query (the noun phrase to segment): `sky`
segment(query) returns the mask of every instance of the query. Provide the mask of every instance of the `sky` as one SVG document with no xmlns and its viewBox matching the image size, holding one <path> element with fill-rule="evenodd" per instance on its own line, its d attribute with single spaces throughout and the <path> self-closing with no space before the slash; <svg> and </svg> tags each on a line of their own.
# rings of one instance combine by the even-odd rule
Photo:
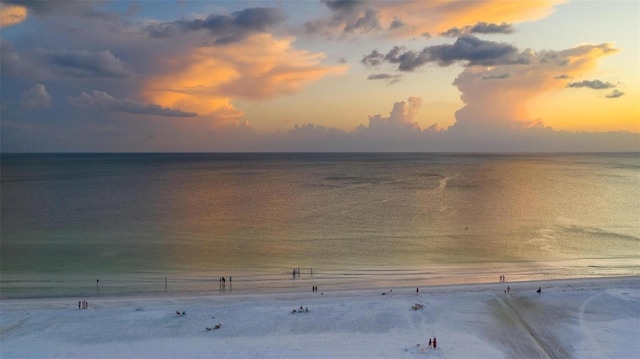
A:
<svg viewBox="0 0 640 359">
<path fill-rule="evenodd" d="M 2 152 L 384 152 L 577 152 L 640 151 L 640 1 L 509 1 L 505 0 L 469 1 L 428 0 L 420 1 L 190 1 L 186 0 L 108 1 L 36 1 L 0 0 L 0 122 Z"/>
</svg>

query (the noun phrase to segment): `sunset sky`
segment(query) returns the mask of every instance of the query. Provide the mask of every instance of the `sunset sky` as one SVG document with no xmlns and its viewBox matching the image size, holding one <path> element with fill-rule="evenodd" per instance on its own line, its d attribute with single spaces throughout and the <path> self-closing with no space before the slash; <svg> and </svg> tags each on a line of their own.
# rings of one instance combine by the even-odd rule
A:
<svg viewBox="0 0 640 359">
<path fill-rule="evenodd" d="M 24 1 L 2 0 L 0 43 L 1 75 L 1 144 L 3 152 L 152 152 L 337 151 L 536 152 L 545 151 L 640 151 L 640 2 L 636 1 L 242 1 Z"/>
</svg>

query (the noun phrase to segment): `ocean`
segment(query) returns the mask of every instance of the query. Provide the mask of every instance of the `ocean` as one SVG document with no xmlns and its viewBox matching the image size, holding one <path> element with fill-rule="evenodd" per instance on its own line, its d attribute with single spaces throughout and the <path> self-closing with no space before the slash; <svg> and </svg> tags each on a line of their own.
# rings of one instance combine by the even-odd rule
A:
<svg viewBox="0 0 640 359">
<path fill-rule="evenodd" d="M 182 295 L 298 291 L 352 289 L 412 287 L 473 282 L 498 282 L 499 275 L 506 275 L 507 281 L 640 275 L 640 157 L 637 153 L 617 154 L 441 154 L 419 153 L 302 153 L 174 154 L 1 154 L 0 298 L 81 297 L 135 295 Z"/>
</svg>

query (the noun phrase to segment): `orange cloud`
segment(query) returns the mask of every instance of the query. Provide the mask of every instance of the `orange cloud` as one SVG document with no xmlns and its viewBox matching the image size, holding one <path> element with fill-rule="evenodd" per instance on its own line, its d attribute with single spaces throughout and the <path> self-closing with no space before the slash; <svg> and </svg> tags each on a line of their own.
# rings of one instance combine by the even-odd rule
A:
<svg viewBox="0 0 640 359">
<path fill-rule="evenodd" d="M 544 51 L 538 53 L 531 51 L 525 53 L 531 63 L 527 65 L 505 65 L 487 68 L 483 68 L 476 66 L 466 68 L 456 79 L 454 83 L 462 93 L 461 98 L 466 105 L 456 113 L 457 123 L 476 123 L 526 126 L 531 124 L 532 117 L 530 104 L 540 95 L 565 88 L 568 80 L 559 79 L 559 76 L 573 77 L 585 74 L 597 66 L 597 61 L 604 56 L 616 53 L 617 49 L 613 48 L 611 44 L 602 44 L 598 45 L 584 45 L 561 51 Z"/>
<path fill-rule="evenodd" d="M 394 33 L 399 36 L 416 35 L 427 33 L 435 34 L 446 31 L 454 27 L 461 27 L 475 24 L 479 22 L 495 23 L 532 21 L 546 17 L 552 12 L 554 6 L 565 1 L 550 0 L 528 1 L 506 1 L 502 0 L 482 1 L 468 1 L 447 0 L 430 2 L 419 1 L 413 2 L 393 2 L 380 8 L 381 23 L 389 23 L 395 19 L 400 19 L 407 26 L 400 27 Z"/>
<path fill-rule="evenodd" d="M 369 2 L 354 3 L 350 6 L 329 6 L 333 11 L 331 19 L 322 19 L 307 24 L 309 31 L 321 31 L 328 34 L 338 32 L 361 34 L 372 31 L 382 31 L 387 35 L 403 37 L 418 36 L 425 34 L 436 35 L 451 29 L 474 25 L 480 22 L 491 23 L 513 23 L 538 20 L 547 16 L 552 12 L 555 5 L 565 2 L 565 0 L 545 0 L 523 1 L 490 0 L 470 1 L 447 0 L 436 0 L 432 1 L 403 1 Z"/>
<path fill-rule="evenodd" d="M 269 34 L 255 34 L 241 42 L 219 46 L 197 47 L 190 53 L 170 59 L 165 64 L 165 73 L 148 79 L 144 85 L 144 97 L 149 101 L 165 107 L 176 108 L 216 118 L 223 122 L 235 122 L 244 114 L 230 103 L 234 99 L 258 101 L 298 91 L 307 84 L 331 74 L 339 74 L 346 71 L 346 66 L 321 66 L 322 54 L 292 48 L 293 38 L 276 38 Z"/>
<path fill-rule="evenodd" d="M 26 20 L 28 13 L 27 8 L 23 6 L 17 5 L 8 5 L 0 4 L 0 28 L 1 28 L 18 24 Z"/>
</svg>

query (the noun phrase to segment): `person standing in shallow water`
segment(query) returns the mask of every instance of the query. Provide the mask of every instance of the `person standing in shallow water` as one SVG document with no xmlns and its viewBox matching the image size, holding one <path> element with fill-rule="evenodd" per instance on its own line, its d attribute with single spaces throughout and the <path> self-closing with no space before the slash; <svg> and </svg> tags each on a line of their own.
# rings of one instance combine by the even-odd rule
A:
<svg viewBox="0 0 640 359">
<path fill-rule="evenodd" d="M 436 349 L 437 347 L 437 340 L 435 336 L 433 339 L 433 348 Z"/>
</svg>

